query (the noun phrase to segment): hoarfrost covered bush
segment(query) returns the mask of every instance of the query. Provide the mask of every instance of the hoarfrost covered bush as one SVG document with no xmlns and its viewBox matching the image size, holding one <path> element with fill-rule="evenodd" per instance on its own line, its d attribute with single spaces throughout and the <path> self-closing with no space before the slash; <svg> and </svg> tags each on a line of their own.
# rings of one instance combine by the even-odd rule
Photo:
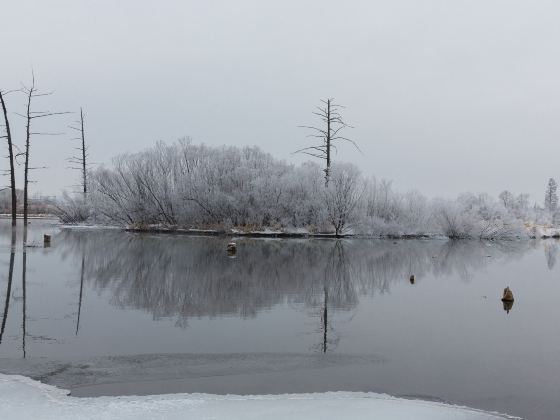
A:
<svg viewBox="0 0 560 420">
<path fill-rule="evenodd" d="M 475 195 L 468 193 L 460 195 L 457 201 L 437 201 L 434 206 L 434 210 L 441 231 L 446 237 L 453 238 L 508 239 L 519 238 L 527 236 L 522 220 L 517 219 L 513 213 L 503 206 L 503 204 L 494 200 L 486 194 Z"/>
<path fill-rule="evenodd" d="M 137 153 L 121 155 L 114 159 L 111 166 L 98 168 L 90 173 L 89 207 L 79 199 L 66 196 L 59 203 L 61 220 L 72 223 L 93 216 L 99 221 L 130 226 L 144 226 L 187 227 L 203 229 L 241 229 L 247 231 L 270 229 L 278 230 L 303 229 L 310 232 L 329 232 L 339 235 L 350 233 L 379 236 L 424 235 L 443 235 L 453 238 L 513 238 L 526 236 L 523 221 L 552 218 L 545 209 L 529 208 L 527 195 L 518 196 L 506 191 L 497 200 L 485 195 L 463 194 L 456 200 L 429 200 L 418 192 L 401 193 L 393 190 L 390 180 L 365 179 L 354 165 L 338 163 L 333 165 L 329 182 L 325 185 L 324 170 L 312 161 L 295 166 L 279 160 L 255 147 L 214 147 L 193 144 L 189 139 L 182 139 L 172 144 L 158 143 L 152 148 Z"/>
<path fill-rule="evenodd" d="M 76 224 L 86 222 L 90 219 L 91 214 L 90 205 L 84 197 L 83 195 L 72 196 L 65 192 L 64 191 L 63 198 L 54 203 L 54 209 L 55 213 L 59 218 L 62 223 L 71 224 Z"/>
<path fill-rule="evenodd" d="M 365 212 L 363 223 L 364 234 L 387 236 L 409 234 L 426 234 L 434 232 L 434 228 L 429 201 L 418 192 L 412 191 L 402 195 L 392 190 L 392 182 L 384 179 L 378 181 L 375 177 L 367 182 L 364 200 Z"/>
<path fill-rule="evenodd" d="M 324 190 L 324 198 L 327 220 L 334 229 L 336 236 L 345 233 L 351 226 L 357 222 L 357 213 L 362 200 L 364 189 L 359 170 L 356 166 L 349 164 L 338 164 L 331 168 L 328 184 Z"/>
<path fill-rule="evenodd" d="M 457 239 L 464 238 L 469 238 L 473 236 L 475 222 L 473 216 L 469 211 L 466 214 L 460 203 L 454 202 L 450 202 L 440 201 L 435 206 L 435 213 L 437 221 L 443 234 L 448 237 Z"/>
<path fill-rule="evenodd" d="M 110 221 L 130 225 L 151 225 L 213 227 L 228 225 L 247 228 L 278 227 L 308 227 L 312 230 L 318 229 L 325 224 L 325 215 L 323 207 L 322 173 L 318 165 L 308 163 L 298 167 L 276 160 L 256 147 L 237 148 L 233 147 L 211 147 L 203 145 L 194 145 L 188 140 L 182 140 L 170 145 L 159 143 L 153 148 L 135 154 L 123 155 L 114 160 L 112 168 L 101 168 L 91 173 L 92 195 L 100 215 Z"/>
</svg>

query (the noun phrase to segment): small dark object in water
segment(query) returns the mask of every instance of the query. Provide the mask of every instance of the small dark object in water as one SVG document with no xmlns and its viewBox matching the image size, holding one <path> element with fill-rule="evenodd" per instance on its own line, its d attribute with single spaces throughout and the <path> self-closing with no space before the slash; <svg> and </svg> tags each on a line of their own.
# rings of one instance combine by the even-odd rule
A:
<svg viewBox="0 0 560 420">
<path fill-rule="evenodd" d="M 237 247 L 237 246 L 235 242 L 229 242 L 227 246 L 227 251 L 229 255 L 232 255 L 236 253 Z"/>
<path fill-rule="evenodd" d="M 410 277 L 410 284 L 414 284 L 415 282 L 415 277 L 416 276 L 412 275 Z"/>
<path fill-rule="evenodd" d="M 51 244 L 51 235 L 44 234 L 44 245 L 45 247 L 49 247 Z"/>
<path fill-rule="evenodd" d="M 513 306 L 514 301 L 503 301 L 503 308 L 509 315 L 509 313 Z"/>
<path fill-rule="evenodd" d="M 513 302 L 514 300 L 513 294 L 509 287 L 506 287 L 503 292 L 502 302 Z"/>
</svg>

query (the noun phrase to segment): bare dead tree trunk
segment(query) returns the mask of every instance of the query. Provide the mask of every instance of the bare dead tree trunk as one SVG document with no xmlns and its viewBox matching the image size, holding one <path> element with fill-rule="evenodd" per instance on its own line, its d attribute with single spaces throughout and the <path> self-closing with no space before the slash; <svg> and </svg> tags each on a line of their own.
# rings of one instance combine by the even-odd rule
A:
<svg viewBox="0 0 560 420">
<path fill-rule="evenodd" d="M 354 141 L 346 137 L 341 135 L 341 131 L 346 128 L 353 128 L 345 123 L 340 113 L 343 106 L 336 104 L 332 98 L 320 101 L 324 104 L 317 107 L 317 110 L 313 112 L 320 120 L 325 125 L 321 127 L 309 126 L 299 126 L 302 128 L 306 128 L 313 131 L 306 137 L 316 138 L 322 141 L 318 144 L 303 148 L 296 151 L 293 153 L 303 153 L 326 161 L 325 174 L 325 185 L 328 186 L 330 176 L 332 161 L 332 150 L 336 151 L 335 141 L 346 141 L 352 143 L 357 150 L 361 151 Z"/>
<path fill-rule="evenodd" d="M 31 105 L 33 98 L 52 95 L 52 92 L 42 93 L 38 92 L 35 86 L 35 82 L 34 73 L 32 73 L 32 82 L 30 87 L 23 86 L 22 91 L 27 95 L 26 113 L 25 115 L 17 114 L 26 118 L 26 132 L 25 149 L 23 153 L 25 157 L 24 168 L 24 194 L 23 201 L 24 225 L 27 226 L 29 201 L 28 193 L 29 189 L 29 171 L 33 169 L 40 169 L 38 168 L 32 168 L 29 166 L 30 158 L 30 141 L 32 135 L 60 135 L 64 133 L 34 132 L 31 131 L 31 125 L 33 120 L 56 115 L 67 114 L 70 112 L 31 111 Z M 24 247 L 26 244 L 24 241 Z"/>
<path fill-rule="evenodd" d="M 327 99 L 327 121 L 326 144 L 326 158 L 325 181 L 325 186 L 328 187 L 328 183 L 329 179 L 331 164 L 331 121 L 332 123 L 331 114 L 331 99 Z"/>
<path fill-rule="evenodd" d="M 15 172 L 14 159 L 13 146 L 10 127 L 7 112 L 7 108 L 5 103 L 4 96 L 0 90 L 0 100 L 3 112 L 4 117 L 6 134 L 5 137 L 7 139 L 8 149 L 8 155 L 10 166 L 10 178 L 11 200 L 11 210 L 12 226 L 16 226 L 17 216 L 17 198 L 15 182 Z"/>
<path fill-rule="evenodd" d="M 29 172 L 29 160 L 30 140 L 31 132 L 30 134 L 31 120 L 31 102 L 34 95 L 35 89 L 35 80 L 33 74 L 32 81 L 32 85 L 27 91 L 26 133 L 25 149 L 24 156 L 25 154 L 24 173 L 23 211 L 24 215 L 24 225 L 26 228 L 28 221 L 28 194 Z M 24 247 L 27 245 L 24 241 Z"/>
<path fill-rule="evenodd" d="M 84 197 L 84 201 L 87 196 L 87 188 L 88 148 L 85 141 L 84 114 L 82 109 L 80 106 L 80 120 L 73 122 L 78 126 L 69 126 L 69 128 L 78 132 L 78 137 L 73 138 L 72 140 L 76 140 L 80 142 L 79 146 L 75 148 L 79 154 L 70 157 L 68 161 L 72 164 L 71 169 L 80 170 L 82 179 L 80 188 Z"/>
<path fill-rule="evenodd" d="M 85 135 L 84 126 L 84 122 L 83 111 L 81 107 L 80 110 L 81 133 L 82 145 L 82 164 L 83 184 L 83 188 L 84 198 L 87 194 L 87 185 L 86 154 Z"/>
<path fill-rule="evenodd" d="M 11 241 L 11 250 L 8 275 L 8 281 L 4 309 L 2 320 L 2 323 L 0 327 L 0 344 L 1 344 L 7 320 L 9 309 L 9 305 L 10 301 L 13 276 L 15 258 L 16 240 L 16 232 L 15 228 L 12 228 Z"/>
</svg>

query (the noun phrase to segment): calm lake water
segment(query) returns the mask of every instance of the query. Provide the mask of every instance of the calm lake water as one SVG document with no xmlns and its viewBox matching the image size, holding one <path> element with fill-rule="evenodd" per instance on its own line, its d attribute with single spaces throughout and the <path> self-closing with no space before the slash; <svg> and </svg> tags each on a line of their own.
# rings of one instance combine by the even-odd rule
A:
<svg viewBox="0 0 560 420">
<path fill-rule="evenodd" d="M 227 238 L 124 233 L 118 230 L 60 229 L 51 221 L 31 221 L 25 257 L 22 247 L 22 232 L 18 229 L 16 247 L 12 248 L 9 221 L 0 221 L 0 313 L 2 324 L 0 343 L 0 372 L 22 374 L 70 389 L 78 396 L 188 392 L 233 393 L 274 393 L 346 390 L 383 392 L 400 396 L 438 400 L 536 419 L 559 419 L 560 415 L 560 264 L 556 264 L 559 247 L 555 241 L 524 242 L 249 239 L 237 239 L 238 251 L 235 259 L 226 255 Z M 505 308 L 499 298 L 505 286 L 511 286 L 516 300 L 511 308 Z M 53 233 L 51 248 L 42 248 L 42 234 Z"/>
</svg>

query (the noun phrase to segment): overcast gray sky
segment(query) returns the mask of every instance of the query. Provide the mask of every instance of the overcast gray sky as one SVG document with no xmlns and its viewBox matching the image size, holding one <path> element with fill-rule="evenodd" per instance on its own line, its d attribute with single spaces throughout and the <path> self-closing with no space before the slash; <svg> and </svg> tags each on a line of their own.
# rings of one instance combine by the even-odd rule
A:
<svg viewBox="0 0 560 420">
<path fill-rule="evenodd" d="M 355 162 L 367 174 L 393 179 L 398 190 L 417 189 L 431 196 L 453 196 L 462 191 L 484 191 L 495 195 L 504 189 L 528 193 L 540 203 L 548 177 L 560 177 L 560 3 L 553 1 L 478 0 L 294 1 L 237 0 L 233 1 L 52 0 L 46 1 L 0 0 L 0 88 L 11 89 L 28 80 L 33 67 L 39 87 L 56 93 L 36 104 L 38 109 L 77 110 L 83 106 L 87 115 L 87 133 L 93 161 L 103 163 L 118 153 L 135 151 L 152 145 L 158 140 L 170 141 L 186 135 L 211 145 L 256 145 L 282 159 L 298 163 L 305 158 L 290 153 L 307 144 L 306 132 L 296 126 L 314 122 L 311 112 L 321 98 L 332 97 L 346 106 L 345 119 L 356 127 L 349 133 L 360 145 L 363 155 L 348 145 L 341 149 L 335 159 Z M 35 174 L 39 182 L 33 188 L 52 194 L 74 183 L 78 176 L 67 170 L 65 159 L 71 152 L 68 136 L 37 138 L 33 145 L 32 164 L 51 168 Z M 19 144 L 23 141 L 23 122 L 12 115 L 14 129 Z M 8 96 L 11 111 L 23 111 L 21 98 Z M 59 117 L 48 124 L 55 129 L 63 129 L 71 118 Z"/>
</svg>

